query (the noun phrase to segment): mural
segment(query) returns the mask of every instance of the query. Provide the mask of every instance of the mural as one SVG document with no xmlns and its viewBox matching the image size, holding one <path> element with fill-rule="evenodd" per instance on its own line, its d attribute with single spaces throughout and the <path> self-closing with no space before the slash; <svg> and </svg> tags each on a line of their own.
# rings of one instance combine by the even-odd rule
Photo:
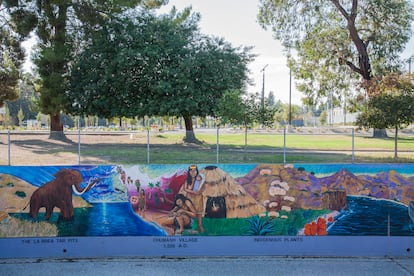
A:
<svg viewBox="0 0 414 276">
<path fill-rule="evenodd" d="M 0 237 L 133 236 L 327 236 L 414 236 L 414 164 L 302 164 L 294 165 L 272 164 L 199 164 L 195 165 L 180 164 L 174 165 L 33 166 L 0 166 Z"/>
</svg>

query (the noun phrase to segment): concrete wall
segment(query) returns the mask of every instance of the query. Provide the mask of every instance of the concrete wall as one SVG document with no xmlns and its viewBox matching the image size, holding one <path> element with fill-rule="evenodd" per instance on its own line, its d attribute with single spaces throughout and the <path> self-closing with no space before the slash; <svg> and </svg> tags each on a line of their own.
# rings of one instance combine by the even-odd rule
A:
<svg viewBox="0 0 414 276">
<path fill-rule="evenodd" d="M 411 245 L 414 232 L 414 164 L 198 164 L 193 171 L 200 176 L 200 187 L 186 186 L 191 164 L 173 164 L 169 165 L 43 166 L 0 166 L 0 236 L 1 258 L 16 257 L 85 257 L 110 256 L 253 255 L 359 256 L 383 256 L 388 255 L 413 256 Z M 81 185 L 76 189 L 71 186 Z"/>
</svg>

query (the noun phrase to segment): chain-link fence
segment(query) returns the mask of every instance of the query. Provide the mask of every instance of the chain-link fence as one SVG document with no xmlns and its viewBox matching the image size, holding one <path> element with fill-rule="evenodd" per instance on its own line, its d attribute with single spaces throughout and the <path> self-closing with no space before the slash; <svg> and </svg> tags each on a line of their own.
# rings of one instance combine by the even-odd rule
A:
<svg viewBox="0 0 414 276">
<path fill-rule="evenodd" d="M 310 128 L 252 129 L 247 130 L 236 128 L 217 129 L 213 128 L 207 129 L 199 128 L 194 131 L 197 141 L 190 143 L 182 142 L 186 134 L 185 129 L 161 131 L 154 129 L 135 131 L 108 131 L 97 129 L 73 130 L 65 131 L 65 139 L 61 140 L 49 139 L 50 131 L 21 131 L 13 130 L 0 132 L 0 165 L 68 165 L 113 164 L 152 164 L 197 163 L 211 164 L 228 163 L 360 163 L 394 162 L 409 163 L 414 162 L 414 131 L 409 129 L 400 131 L 398 135 L 397 152 L 399 158 L 395 159 L 395 152 L 394 131 L 388 130 L 388 138 L 373 138 L 372 131 L 363 131 L 350 127 L 320 127 Z"/>
</svg>

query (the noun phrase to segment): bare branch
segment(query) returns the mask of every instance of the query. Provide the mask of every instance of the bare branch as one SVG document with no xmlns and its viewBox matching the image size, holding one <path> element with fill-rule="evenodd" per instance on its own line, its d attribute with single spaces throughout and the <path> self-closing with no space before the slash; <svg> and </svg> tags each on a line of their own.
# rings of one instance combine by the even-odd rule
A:
<svg viewBox="0 0 414 276">
<path fill-rule="evenodd" d="M 348 22 L 350 20 L 350 16 L 347 12 L 341 5 L 339 2 L 339 0 L 331 0 L 331 1 L 341 13 L 345 18 Z"/>
</svg>

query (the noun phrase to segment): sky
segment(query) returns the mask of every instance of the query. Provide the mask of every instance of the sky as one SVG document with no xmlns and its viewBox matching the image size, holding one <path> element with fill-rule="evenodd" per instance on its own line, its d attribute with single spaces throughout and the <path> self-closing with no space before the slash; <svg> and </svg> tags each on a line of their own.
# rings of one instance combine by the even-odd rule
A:
<svg viewBox="0 0 414 276">
<path fill-rule="evenodd" d="M 276 100 L 280 100 L 285 103 L 289 103 L 289 69 L 279 41 L 274 39 L 270 30 L 266 31 L 259 24 L 257 18 L 259 6 L 259 0 L 169 0 L 169 4 L 160 11 L 168 12 L 174 6 L 180 10 L 192 5 L 193 11 L 201 14 L 200 27 L 202 33 L 208 35 L 223 37 L 226 41 L 231 43 L 234 47 L 243 46 L 254 46 L 253 53 L 257 54 L 255 61 L 250 64 L 249 68 L 251 72 L 250 78 L 254 80 L 254 85 L 248 88 L 248 92 L 253 93 L 262 93 L 263 75 L 262 68 L 268 65 L 265 70 L 265 97 L 272 91 Z M 300 105 L 303 95 L 295 89 L 294 80 L 292 78 L 291 93 L 291 103 Z M 407 59 L 414 54 L 414 38 L 412 37 L 401 57 Z M 411 66 L 413 72 L 414 65 L 414 61 Z"/>
</svg>

